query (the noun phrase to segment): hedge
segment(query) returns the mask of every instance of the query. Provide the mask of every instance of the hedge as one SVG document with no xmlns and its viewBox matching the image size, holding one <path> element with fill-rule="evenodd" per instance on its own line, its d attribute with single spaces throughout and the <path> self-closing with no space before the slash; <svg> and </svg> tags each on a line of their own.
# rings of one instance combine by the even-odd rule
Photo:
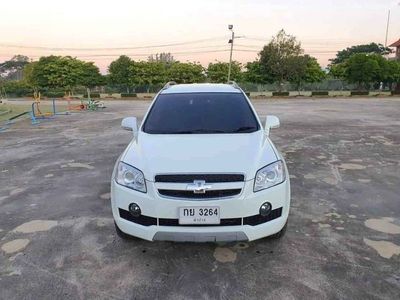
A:
<svg viewBox="0 0 400 300">
<path fill-rule="evenodd" d="M 367 96 L 369 95 L 369 91 L 351 91 L 351 96 Z"/>
<path fill-rule="evenodd" d="M 45 96 L 49 98 L 62 98 L 66 95 L 65 94 L 64 92 L 56 92 L 48 91 L 43 94 L 43 96 Z"/>
<path fill-rule="evenodd" d="M 398 95 L 396 96 L 400 95 L 400 91 L 391 91 L 391 95 Z"/>
<path fill-rule="evenodd" d="M 100 93 L 90 93 L 90 97 L 93 98 L 100 98 Z M 88 94 L 84 94 L 84 98 L 88 98 Z"/>
<path fill-rule="evenodd" d="M 289 92 L 274 92 L 273 91 L 272 96 L 276 97 L 274 96 L 280 97 L 284 97 L 289 96 Z"/>
<path fill-rule="evenodd" d="M 28 85 L 21 81 L 7 81 L 0 85 L 0 88 L 4 88 L 5 92 L 10 96 L 18 97 L 22 97 L 27 96 L 33 93 L 32 88 L 28 86 Z"/>
<path fill-rule="evenodd" d="M 137 94 L 135 93 L 121 93 L 121 98 L 125 98 L 129 97 L 136 98 L 137 96 Z"/>
<path fill-rule="evenodd" d="M 312 96 L 328 96 L 329 94 L 329 92 L 327 91 L 312 91 Z"/>
</svg>

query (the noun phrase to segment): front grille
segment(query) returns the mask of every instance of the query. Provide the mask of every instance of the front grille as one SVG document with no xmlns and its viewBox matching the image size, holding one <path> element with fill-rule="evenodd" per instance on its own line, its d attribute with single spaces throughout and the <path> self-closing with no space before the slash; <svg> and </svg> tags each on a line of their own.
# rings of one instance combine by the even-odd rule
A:
<svg viewBox="0 0 400 300">
<path fill-rule="evenodd" d="M 158 191 L 161 195 L 166 196 L 178 198 L 204 199 L 205 198 L 217 198 L 228 197 L 240 194 L 241 190 L 242 189 L 236 189 L 214 190 L 209 190 L 202 194 L 198 193 L 194 193 L 193 191 L 179 190 L 173 190 L 159 189 Z"/>
<path fill-rule="evenodd" d="M 173 219 L 159 218 L 158 221 L 159 226 L 195 226 L 199 227 L 214 226 L 233 226 L 242 225 L 242 219 L 244 225 L 256 226 L 270 221 L 281 217 L 282 213 L 282 207 L 270 211 L 272 212 L 269 215 L 264 217 L 260 215 L 255 215 L 247 217 L 241 218 L 237 218 L 221 219 L 219 224 L 211 224 L 179 225 L 179 219 Z M 145 226 L 157 225 L 157 218 L 142 215 L 138 217 L 134 217 L 126 210 L 119 208 L 120 217 L 126 220 Z"/>
<path fill-rule="evenodd" d="M 212 183 L 235 182 L 244 182 L 244 174 L 172 174 L 170 175 L 155 175 L 155 182 L 174 183 L 191 183 L 195 180 L 203 180 L 208 183 Z"/>
<path fill-rule="evenodd" d="M 166 219 L 160 218 L 159 221 L 159 225 L 162 226 L 192 226 L 196 227 L 215 226 L 230 226 L 241 225 L 242 223 L 242 218 L 238 218 L 222 219 L 220 220 L 220 224 L 190 224 L 180 225 L 178 219 Z"/>
</svg>

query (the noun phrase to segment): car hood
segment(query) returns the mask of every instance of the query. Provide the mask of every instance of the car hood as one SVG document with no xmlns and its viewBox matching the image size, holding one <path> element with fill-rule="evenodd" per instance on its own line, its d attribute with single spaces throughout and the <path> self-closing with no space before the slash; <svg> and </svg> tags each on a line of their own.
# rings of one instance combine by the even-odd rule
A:
<svg viewBox="0 0 400 300">
<path fill-rule="evenodd" d="M 187 173 L 243 173 L 247 180 L 253 179 L 257 170 L 264 166 L 277 160 L 277 157 L 269 140 L 265 136 L 262 130 L 252 133 L 230 134 L 187 134 L 171 135 L 139 133 L 137 140 L 131 142 L 122 157 L 122 161 L 131 165 L 141 170 L 144 174 L 146 180 L 153 181 L 156 174 Z"/>
</svg>

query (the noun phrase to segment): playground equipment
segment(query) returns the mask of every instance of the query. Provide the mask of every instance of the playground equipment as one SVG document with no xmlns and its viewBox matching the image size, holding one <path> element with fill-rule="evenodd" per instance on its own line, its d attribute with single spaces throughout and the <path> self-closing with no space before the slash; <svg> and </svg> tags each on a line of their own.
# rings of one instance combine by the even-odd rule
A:
<svg viewBox="0 0 400 300">
<path fill-rule="evenodd" d="M 53 119 L 57 115 L 67 115 L 71 113 L 71 111 L 81 111 L 85 110 L 96 111 L 100 108 L 105 108 L 104 103 L 98 100 L 94 100 L 90 98 L 86 100 L 80 100 L 80 104 L 74 104 L 70 102 L 74 99 L 68 98 L 66 99 L 67 103 L 67 111 L 57 111 L 56 99 L 51 99 L 51 104 L 50 111 L 45 111 L 41 104 L 41 97 L 40 92 L 34 91 L 34 99 L 31 105 L 31 110 L 19 114 L 5 121 L 4 124 L 0 124 L 0 132 L 5 130 L 9 128 L 11 124 L 15 123 L 15 119 L 19 118 L 25 115 L 29 115 L 31 120 L 31 124 L 34 125 L 39 124 L 41 120 L 49 120 Z M 10 113 L 11 111 L 5 112 Z"/>
<path fill-rule="evenodd" d="M 41 120 L 50 119 L 57 115 L 66 115 L 70 114 L 69 108 L 67 111 L 59 112 L 56 109 L 56 99 L 52 99 L 52 111 L 48 112 L 42 112 L 40 105 L 41 104 L 40 97 L 40 92 L 38 93 L 34 93 L 34 100 L 32 104 L 32 108 L 30 112 L 31 119 L 32 123 L 32 125 L 38 124 L 40 119 Z"/>
<path fill-rule="evenodd" d="M 74 104 L 70 102 L 73 100 L 73 99 L 69 97 L 65 99 L 67 102 L 67 110 L 70 111 L 80 111 L 85 110 L 85 106 L 82 100 L 81 100 L 79 104 Z"/>
<path fill-rule="evenodd" d="M 105 108 L 104 104 L 103 102 L 98 100 L 94 100 L 90 98 L 82 100 L 81 99 L 79 104 L 74 104 L 70 102 L 74 99 L 68 98 L 66 99 L 67 103 L 67 110 L 70 111 L 81 111 L 86 110 L 95 111 L 99 109 L 100 108 Z"/>
<path fill-rule="evenodd" d="M 86 105 L 86 109 L 88 110 L 95 111 L 99 109 L 100 108 L 105 108 L 104 104 L 103 102 L 98 100 L 94 100 L 90 98 L 87 101 Z"/>
<path fill-rule="evenodd" d="M 40 106 L 41 101 L 41 97 L 40 92 L 36 92 L 35 90 L 34 95 L 34 100 L 32 104 L 31 114 L 32 124 L 36 124 L 38 123 L 37 119 L 43 119 L 51 117 L 55 115 L 55 103 L 53 99 L 53 112 L 42 112 Z"/>
<path fill-rule="evenodd" d="M 87 88 L 87 97 L 85 105 L 85 108 L 88 110 L 95 111 L 99 109 L 100 108 L 105 108 L 104 103 L 104 102 L 97 100 L 92 99 L 90 95 L 91 95 L 91 93 L 90 88 Z"/>
</svg>

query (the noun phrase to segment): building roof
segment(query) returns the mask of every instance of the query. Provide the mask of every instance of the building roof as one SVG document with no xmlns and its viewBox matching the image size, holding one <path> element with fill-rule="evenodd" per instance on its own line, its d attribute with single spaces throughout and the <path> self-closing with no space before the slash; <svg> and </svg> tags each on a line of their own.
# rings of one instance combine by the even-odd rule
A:
<svg viewBox="0 0 400 300">
<path fill-rule="evenodd" d="M 390 45 L 388 46 L 391 47 L 400 47 L 400 39 L 398 40 L 397 41 Z"/>
<path fill-rule="evenodd" d="M 202 83 L 198 84 L 182 84 L 172 85 L 167 88 L 163 89 L 161 93 L 163 94 L 184 93 L 198 93 L 204 92 L 227 93 L 241 93 L 240 89 L 236 88 L 232 85 L 228 84 L 217 84 L 205 83 Z"/>
</svg>

